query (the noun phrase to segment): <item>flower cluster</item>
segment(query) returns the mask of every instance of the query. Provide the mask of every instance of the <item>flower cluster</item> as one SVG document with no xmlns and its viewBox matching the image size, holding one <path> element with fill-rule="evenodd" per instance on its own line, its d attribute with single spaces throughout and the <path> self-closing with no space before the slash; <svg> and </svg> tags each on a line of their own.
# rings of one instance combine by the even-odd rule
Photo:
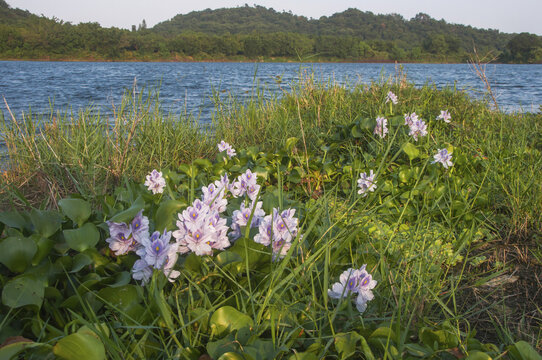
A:
<svg viewBox="0 0 542 360">
<path fill-rule="evenodd" d="M 387 103 L 391 101 L 395 106 L 398 102 L 398 99 L 396 95 L 391 91 L 389 91 L 386 97 L 386 103 Z"/>
<path fill-rule="evenodd" d="M 110 237 L 105 240 L 109 245 L 110 249 L 118 256 L 130 252 L 134 252 L 141 257 L 134 264 L 132 271 L 134 279 L 139 280 L 145 283 L 152 277 L 153 268 L 162 270 L 171 281 L 179 276 L 180 272 L 172 270 L 177 260 L 177 245 L 168 243 L 172 235 L 169 232 L 162 235 L 156 230 L 151 237 L 149 234 L 149 221 L 147 217 L 142 215 L 142 209 L 129 224 L 108 221 Z"/>
<path fill-rule="evenodd" d="M 230 158 L 236 156 L 236 152 L 234 148 L 228 143 L 223 140 L 218 144 L 218 150 L 221 152 L 226 151 L 227 156 Z"/>
<path fill-rule="evenodd" d="M 366 271 L 366 265 L 364 265 L 359 269 L 353 269 L 351 268 L 345 271 L 340 275 L 339 282 L 334 283 L 328 291 L 328 295 L 332 298 L 337 299 L 348 297 L 352 293 L 357 294 L 356 305 L 357 310 L 361 313 L 365 311 L 367 307 L 367 302 L 373 299 L 375 297 L 371 290 L 376 286 L 377 281 L 372 279 L 372 275 Z"/>
<path fill-rule="evenodd" d="M 447 123 L 450 123 L 451 116 L 448 110 L 441 110 L 441 111 L 440 115 L 435 119 L 440 120 L 442 120 Z"/>
<path fill-rule="evenodd" d="M 230 190 L 234 197 L 238 197 L 242 196 L 246 194 L 254 202 L 258 196 L 260 188 L 260 185 L 257 184 L 257 174 L 253 173 L 250 169 L 247 169 L 245 173 L 239 176 L 233 184 L 231 185 Z"/>
<path fill-rule="evenodd" d="M 449 167 L 453 166 L 453 164 L 451 160 L 452 156 L 450 151 L 449 153 L 446 148 L 442 149 L 439 149 L 437 153 L 437 154 L 434 155 L 434 161 L 432 161 L 433 165 L 435 163 L 441 163 L 446 169 Z"/>
<path fill-rule="evenodd" d="M 147 217 L 142 215 L 143 210 L 141 210 L 134 218 L 130 224 L 107 221 L 107 225 L 109 226 L 110 237 L 106 239 L 106 241 L 113 252 L 117 256 L 125 254 L 131 251 L 135 251 L 136 248 L 142 244 L 144 239 L 149 237 L 149 221 Z"/>
<path fill-rule="evenodd" d="M 232 217 L 232 223 L 231 225 L 232 231 L 230 235 L 234 241 L 242 236 L 242 227 L 249 226 L 248 222 L 250 221 L 250 228 L 255 228 L 259 226 L 262 219 L 266 214 L 262 208 L 262 202 L 252 201 L 249 206 L 245 206 L 245 202 L 241 203 L 240 209 L 233 212 Z"/>
<path fill-rule="evenodd" d="M 388 132 L 387 124 L 388 120 L 385 118 L 381 117 L 377 117 L 376 122 L 377 123 L 375 128 L 374 130 L 374 134 L 378 135 L 380 138 L 384 138 Z"/>
<path fill-rule="evenodd" d="M 166 185 L 165 179 L 163 178 L 162 173 L 163 172 L 158 172 L 155 168 L 150 174 L 146 176 L 146 180 L 144 184 L 146 186 L 147 186 L 149 191 L 152 191 L 153 194 L 162 193 Z"/>
<path fill-rule="evenodd" d="M 420 120 L 418 116 L 415 112 L 413 113 L 404 115 L 405 121 L 405 125 L 408 125 L 410 129 L 409 135 L 413 137 L 416 142 L 418 137 L 422 137 L 428 134 L 427 130 L 427 126 L 425 122 L 421 118 Z"/>
<path fill-rule="evenodd" d="M 372 170 L 370 170 L 370 174 L 368 175 L 364 172 L 360 174 L 360 177 L 357 182 L 360 189 L 358 190 L 358 194 L 363 194 L 363 196 L 366 196 L 369 191 L 372 192 L 377 188 L 375 179 L 374 181 L 375 175 Z"/>
<path fill-rule="evenodd" d="M 196 199 L 191 206 L 187 207 L 183 212 L 178 214 L 178 219 L 176 223 L 178 229 L 173 232 L 173 237 L 177 240 L 178 252 L 182 254 L 192 252 L 199 256 L 206 255 L 212 255 L 213 249 L 223 250 L 231 245 L 227 236 L 228 228 L 226 219 L 220 216 L 226 209 L 227 204 L 226 193 L 229 186 L 229 181 L 226 174 L 225 176 L 206 187 L 202 188 L 202 199 Z"/>
<path fill-rule="evenodd" d="M 273 259 L 281 258 L 285 256 L 290 248 L 292 241 L 298 235 L 298 219 L 294 217 L 295 213 L 295 209 L 288 209 L 281 212 L 276 208 L 273 209 L 273 214 L 265 216 L 261 221 L 259 225 L 259 233 L 254 237 L 254 241 L 265 246 L 271 245 L 273 254 Z"/>
</svg>

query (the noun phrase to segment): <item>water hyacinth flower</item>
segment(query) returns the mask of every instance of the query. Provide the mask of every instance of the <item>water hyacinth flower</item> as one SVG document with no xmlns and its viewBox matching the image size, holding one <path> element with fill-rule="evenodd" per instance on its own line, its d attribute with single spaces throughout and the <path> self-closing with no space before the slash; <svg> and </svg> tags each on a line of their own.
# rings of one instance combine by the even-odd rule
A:
<svg viewBox="0 0 542 360">
<path fill-rule="evenodd" d="M 360 177 L 357 182 L 359 187 L 358 194 L 363 194 L 361 195 L 366 196 L 369 191 L 372 192 L 377 188 L 376 183 L 374 179 L 375 175 L 372 170 L 370 170 L 370 174 L 368 175 L 364 172 L 360 174 Z"/>
<path fill-rule="evenodd" d="M 328 296 L 335 299 L 345 298 L 352 294 L 357 294 L 356 301 L 356 307 L 359 312 L 362 313 L 367 309 L 367 302 L 373 299 L 374 295 L 372 292 L 377 283 L 366 270 L 366 266 L 365 264 L 359 269 L 348 269 L 341 274 L 338 282 L 334 283 L 330 289 L 328 289 Z"/>
<path fill-rule="evenodd" d="M 404 124 L 409 126 L 410 128 L 413 124 L 413 123 L 419 120 L 418 116 L 415 112 L 410 114 L 405 114 L 404 116 L 405 122 Z"/>
<path fill-rule="evenodd" d="M 388 122 L 386 118 L 381 117 L 377 117 L 376 122 L 377 123 L 375 128 L 374 130 L 374 134 L 378 135 L 380 138 L 384 138 L 388 132 L 387 123 Z"/>
<path fill-rule="evenodd" d="M 435 155 L 434 156 L 434 161 L 432 161 L 433 165 L 435 163 L 441 163 L 446 169 L 449 167 L 453 166 L 453 164 L 451 160 L 452 157 L 452 153 L 450 152 L 445 148 L 443 149 L 439 149 Z"/>
<path fill-rule="evenodd" d="M 109 227 L 110 237 L 106 239 L 106 241 L 113 252 L 117 256 L 125 254 L 131 251 L 135 251 L 143 242 L 143 241 L 149 237 L 149 221 L 147 217 L 142 215 L 143 210 L 140 210 L 130 224 L 122 223 L 118 223 L 110 221 L 106 222 Z"/>
<path fill-rule="evenodd" d="M 228 143 L 223 140 L 218 144 L 218 150 L 221 152 L 226 151 L 227 156 L 230 158 L 234 156 L 236 156 L 236 152 L 234 148 Z"/>
<path fill-rule="evenodd" d="M 152 275 L 153 271 L 152 267 L 147 264 L 144 259 L 140 259 L 136 261 L 135 262 L 132 268 L 132 277 L 136 280 L 142 281 L 142 285 L 146 284 L 150 279 Z"/>
<path fill-rule="evenodd" d="M 422 120 L 415 120 L 410 126 L 410 130 L 409 135 L 413 137 L 416 142 L 418 139 L 418 137 L 422 137 L 427 135 L 428 134 L 427 130 L 427 126 L 425 122 Z"/>
<path fill-rule="evenodd" d="M 234 241 L 242 236 L 241 227 L 246 227 L 252 215 L 252 219 L 250 225 L 251 228 L 255 227 L 259 227 L 261 219 L 265 216 L 265 212 L 262 208 L 263 203 L 261 201 L 257 202 L 253 201 L 247 208 L 244 203 L 241 203 L 240 209 L 233 212 L 232 217 L 232 221 L 231 228 L 233 231 L 229 234 Z"/>
<path fill-rule="evenodd" d="M 386 102 L 384 103 L 392 102 L 395 106 L 398 102 L 398 99 L 396 95 L 391 91 L 389 91 L 386 97 Z"/>
<path fill-rule="evenodd" d="M 154 232 L 151 237 L 145 240 L 142 244 L 143 246 L 138 249 L 136 253 L 138 255 L 150 266 L 156 269 L 162 269 L 167 259 L 169 252 L 170 244 L 169 242 L 171 238 L 171 232 L 166 232 L 165 229 L 163 234 L 157 231 Z"/>
<path fill-rule="evenodd" d="M 162 193 L 166 185 L 165 179 L 163 178 L 162 173 L 163 172 L 158 172 L 155 168 L 150 174 L 146 176 L 146 180 L 144 184 L 146 186 L 147 186 L 149 191 L 152 191 L 153 194 Z"/>
<path fill-rule="evenodd" d="M 450 123 L 451 116 L 448 110 L 441 110 L 440 115 L 435 119 L 440 120 L 442 120 L 447 123 Z"/>
<path fill-rule="evenodd" d="M 259 233 L 254 237 L 254 241 L 265 246 L 271 245 L 274 260 L 284 257 L 287 253 L 291 246 L 292 240 L 298 235 L 298 219 L 294 217 L 295 213 L 295 209 L 288 209 L 281 212 L 275 207 L 272 215 L 268 215 L 262 218 L 259 225 Z"/>
<path fill-rule="evenodd" d="M 231 192 L 234 197 L 239 197 L 247 194 L 249 198 L 253 201 L 255 201 L 258 195 L 261 186 L 257 184 L 257 174 L 253 173 L 250 169 L 247 169 L 245 173 L 239 176 L 236 180 L 232 185 L 230 189 Z"/>
</svg>

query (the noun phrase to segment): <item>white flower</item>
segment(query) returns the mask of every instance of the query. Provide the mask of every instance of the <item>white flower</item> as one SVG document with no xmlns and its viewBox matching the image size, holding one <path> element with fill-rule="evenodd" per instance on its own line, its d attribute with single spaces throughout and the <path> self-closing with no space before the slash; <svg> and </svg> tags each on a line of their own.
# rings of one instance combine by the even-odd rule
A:
<svg viewBox="0 0 542 360">
<path fill-rule="evenodd" d="M 390 102 L 391 101 L 395 106 L 398 103 L 398 99 L 396 95 L 391 91 L 389 91 L 386 98 L 386 103 Z"/>
<path fill-rule="evenodd" d="M 146 176 L 146 180 L 144 184 L 146 186 L 147 186 L 149 191 L 152 191 L 153 194 L 162 193 L 166 185 L 165 179 L 162 176 L 162 172 L 158 172 L 155 168 L 150 174 Z"/>
<path fill-rule="evenodd" d="M 427 135 L 428 134 L 427 130 L 427 126 L 425 122 L 422 120 L 415 120 L 410 126 L 410 130 L 409 135 L 413 137 L 416 142 L 418 139 L 418 137 L 422 137 Z"/>
<path fill-rule="evenodd" d="M 358 294 L 355 301 L 357 310 L 361 313 L 365 311 L 367 307 L 367 302 L 375 298 L 372 292 L 378 281 L 373 280 L 371 275 L 366 270 L 366 265 L 364 265 L 359 269 L 348 269 L 340 275 L 340 281 L 333 284 L 330 290 L 328 288 L 328 293 L 329 297 L 336 299 L 348 297 L 351 293 Z"/>
<path fill-rule="evenodd" d="M 451 116 L 448 110 L 441 110 L 441 111 L 440 115 L 435 119 L 440 120 L 442 120 L 447 123 L 450 123 Z"/>
<path fill-rule="evenodd" d="M 381 137 L 379 138 L 384 138 L 388 132 L 387 123 L 387 119 L 382 117 L 378 117 L 376 120 L 376 126 L 374 130 L 374 134 L 376 134 Z"/>
<path fill-rule="evenodd" d="M 363 196 L 366 196 L 368 191 L 372 192 L 377 188 L 376 183 L 374 179 L 375 175 L 371 169 L 370 171 L 370 175 L 368 175 L 364 172 L 360 174 L 360 177 L 357 182 L 360 189 L 358 190 L 358 194 L 363 194 Z"/>
<path fill-rule="evenodd" d="M 218 145 L 218 150 L 221 152 L 226 151 L 227 156 L 230 158 L 234 156 L 236 156 L 236 152 L 234 148 L 228 143 L 226 143 L 223 139 Z"/>
<path fill-rule="evenodd" d="M 434 155 L 434 161 L 432 161 L 433 164 L 438 162 L 442 164 L 446 169 L 449 167 L 453 166 L 453 164 L 451 160 L 452 156 L 445 147 L 444 149 L 439 149 L 437 153 L 437 154 Z"/>
</svg>

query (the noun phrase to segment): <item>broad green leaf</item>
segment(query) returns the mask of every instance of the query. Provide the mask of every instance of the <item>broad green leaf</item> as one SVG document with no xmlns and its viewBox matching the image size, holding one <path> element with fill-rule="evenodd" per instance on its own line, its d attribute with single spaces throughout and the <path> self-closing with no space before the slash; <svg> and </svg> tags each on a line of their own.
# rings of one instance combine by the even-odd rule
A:
<svg viewBox="0 0 542 360">
<path fill-rule="evenodd" d="M 136 286 L 132 285 L 126 285 L 118 287 L 109 287 L 101 289 L 98 293 L 98 296 L 110 305 L 117 308 L 122 311 L 126 310 L 133 304 L 140 303 L 140 297 Z"/>
<path fill-rule="evenodd" d="M 375 358 L 369 345 L 364 337 L 361 337 L 360 342 L 361 340 L 361 348 L 362 352 L 364 355 L 366 360 L 374 360 Z"/>
<path fill-rule="evenodd" d="M 4 346 L 0 348 L 0 359 L 5 360 L 14 359 L 18 359 L 14 356 L 26 349 L 38 346 L 42 346 L 43 344 L 34 342 L 28 339 L 26 339 L 21 337 L 17 337 L 22 339 L 20 341 L 14 342 Z"/>
<path fill-rule="evenodd" d="M 72 268 L 70 272 L 73 273 L 77 272 L 83 268 L 84 267 L 93 263 L 92 259 L 87 255 L 83 253 L 78 253 L 80 254 L 75 255 L 73 259 L 73 263 Z"/>
<path fill-rule="evenodd" d="M 61 339 L 53 348 L 53 353 L 62 359 L 67 360 L 106 360 L 105 348 L 102 342 L 98 336 L 87 328 L 82 328 L 76 333 L 67 336 Z"/>
<path fill-rule="evenodd" d="M 207 353 L 214 359 L 218 359 L 222 355 L 229 352 L 233 352 L 238 350 L 239 346 L 234 337 L 233 334 L 230 334 L 222 339 L 215 341 L 208 342 L 206 346 Z"/>
<path fill-rule="evenodd" d="M 43 281 L 38 280 L 33 275 L 23 274 L 12 279 L 6 283 L 2 291 L 2 302 L 3 304 L 12 308 L 16 308 L 28 305 L 34 305 L 40 308 L 44 297 L 44 291 L 45 287 Z"/>
<path fill-rule="evenodd" d="M 95 225 L 91 223 L 87 223 L 81 227 L 77 229 L 63 231 L 64 237 L 68 246 L 74 250 L 81 252 L 91 248 L 95 247 L 100 239 L 100 233 Z"/>
<path fill-rule="evenodd" d="M 36 253 L 38 248 L 35 242 L 31 238 L 13 237 L 8 237 L 0 242 L 0 262 L 10 269 L 11 271 L 20 273 L 24 272 L 31 263 L 33 258 Z"/>
<path fill-rule="evenodd" d="M 234 352 L 229 352 L 225 353 L 218 358 L 218 360 L 246 360 L 248 359 L 244 356 Z"/>
<path fill-rule="evenodd" d="M 33 239 L 37 246 L 37 251 L 32 260 L 32 265 L 35 266 L 39 264 L 50 252 L 53 248 L 54 244 L 53 240 L 43 237 L 38 234 L 36 234 L 30 237 Z"/>
<path fill-rule="evenodd" d="M 509 347 L 509 353 L 511 357 L 515 360 L 542 360 L 542 356 L 528 343 L 524 341 L 520 341 Z"/>
<path fill-rule="evenodd" d="M 44 211 L 33 209 L 30 214 L 30 218 L 34 227 L 35 231 L 41 235 L 47 238 L 51 236 L 59 230 L 61 226 L 62 218 L 58 212 L 54 211 Z"/>
<path fill-rule="evenodd" d="M 86 220 L 90 217 L 91 213 L 91 208 L 90 204 L 86 201 L 81 199 L 73 198 L 67 198 L 59 201 L 58 203 L 64 214 L 80 227 L 83 225 Z"/>
<path fill-rule="evenodd" d="M 250 356 L 255 359 L 267 360 L 271 360 L 276 359 L 278 354 L 284 349 L 276 349 L 271 340 L 265 340 L 257 339 L 249 345 L 243 346 L 244 353 Z"/>
<path fill-rule="evenodd" d="M 175 226 L 175 222 L 178 213 L 181 209 L 187 205 L 185 202 L 176 200 L 169 200 L 162 203 L 156 212 L 155 217 L 155 230 L 161 233 L 165 230 L 172 230 Z"/>
<path fill-rule="evenodd" d="M 145 204 L 143 199 L 140 195 L 138 197 L 131 206 L 131 207 L 121 212 L 120 212 L 111 218 L 110 221 L 120 223 L 124 222 L 125 223 L 131 222 L 138 212 L 144 208 Z"/>
<path fill-rule="evenodd" d="M 299 140 L 299 139 L 295 137 L 291 137 L 287 139 L 285 143 L 285 150 L 289 152 L 289 150 L 290 152 L 295 145 L 296 145 Z"/>
<path fill-rule="evenodd" d="M 114 282 L 110 284 L 106 285 L 113 288 L 115 288 L 120 287 L 129 284 L 131 280 L 131 275 L 128 271 L 124 271 L 116 274 L 114 278 Z"/>
<path fill-rule="evenodd" d="M 360 340 L 361 336 L 356 332 L 351 332 L 347 333 L 342 333 L 336 334 L 335 339 L 335 346 L 341 358 L 342 359 L 346 359 L 353 355 L 356 352 L 357 344 Z"/>
<path fill-rule="evenodd" d="M 4 224 L 9 227 L 16 228 L 20 230 L 22 230 L 29 227 L 27 221 L 19 212 L 15 211 L 7 211 L 5 212 L 0 212 L 0 222 Z"/>
<path fill-rule="evenodd" d="M 296 353 L 292 355 L 287 359 L 289 360 L 317 360 L 319 359 L 314 353 L 310 352 L 303 352 L 301 353 Z"/>
<path fill-rule="evenodd" d="M 296 167 L 297 168 L 292 169 L 290 173 L 287 178 L 288 181 L 295 184 L 299 184 L 301 182 L 301 178 L 302 179 L 300 170 Z"/>
<path fill-rule="evenodd" d="M 247 315 L 241 312 L 230 306 L 225 306 L 216 310 L 211 317 L 210 322 L 210 326 L 214 329 L 214 333 L 218 335 L 218 336 L 222 336 L 233 331 L 234 330 L 238 330 L 246 326 L 250 326 L 253 324 L 253 320 Z"/>
<path fill-rule="evenodd" d="M 212 167 L 212 162 L 207 159 L 200 158 L 193 161 L 193 164 L 199 167 L 200 168 L 205 170 Z"/>
<path fill-rule="evenodd" d="M 94 224 L 90 223 L 85 223 L 81 228 L 63 231 L 64 236 L 69 247 L 77 251 L 81 252 L 87 249 L 95 247 L 99 240 L 100 236 L 99 232 L 97 228 Z"/>
<path fill-rule="evenodd" d="M 352 127 L 351 132 L 352 137 L 357 138 L 361 138 L 364 134 L 364 132 L 362 128 L 357 124 L 356 124 Z"/>
<path fill-rule="evenodd" d="M 465 360 L 492 360 L 492 357 L 490 356 L 486 353 L 481 351 L 476 350 L 474 351 L 470 351 L 468 356 L 463 359 Z"/>
<path fill-rule="evenodd" d="M 402 147 L 402 149 L 407 155 L 411 161 L 419 157 L 420 155 L 420 150 L 413 144 L 409 142 L 406 142 Z"/>
</svg>

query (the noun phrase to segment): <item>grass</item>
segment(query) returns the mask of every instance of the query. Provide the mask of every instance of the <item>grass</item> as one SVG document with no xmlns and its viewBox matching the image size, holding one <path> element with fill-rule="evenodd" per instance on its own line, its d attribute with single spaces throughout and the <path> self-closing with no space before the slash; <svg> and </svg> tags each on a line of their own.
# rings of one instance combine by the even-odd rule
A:
<svg viewBox="0 0 542 360">
<path fill-rule="evenodd" d="M 215 110 L 211 127 L 200 126 L 195 118 L 163 113 L 156 91 L 128 94 L 111 119 L 89 109 L 78 113 L 43 116 L 28 114 L 22 119 L 3 118 L 1 125 L 10 157 L 0 193 L 0 202 L 6 210 L 17 208 L 57 208 L 58 199 L 77 192 L 100 208 L 104 194 L 116 194 L 117 199 L 130 199 L 123 185 L 132 180 L 140 184 L 151 168 L 168 169 L 182 173 L 182 164 L 194 164 L 195 159 L 212 158 L 217 154 L 216 145 L 222 139 L 243 150 L 234 166 L 242 168 L 252 164 L 267 169 L 266 191 L 284 195 L 304 213 L 303 240 L 297 239 L 300 253 L 292 254 L 269 270 L 257 268 L 253 272 L 224 269 L 212 257 L 197 264 L 184 264 L 187 270 L 180 281 L 164 294 L 157 284 L 144 289 L 144 308 L 159 308 L 163 319 L 170 317 L 177 326 L 172 332 L 168 325 L 139 318 L 133 327 L 129 309 L 119 309 L 121 328 L 81 300 L 80 321 L 90 326 L 106 321 L 112 338 L 95 329 L 109 349 L 111 358 L 144 357 L 147 350 L 165 349 L 164 358 L 175 356 L 174 347 L 200 348 L 221 338 L 204 327 L 212 312 L 228 304 L 251 318 L 259 337 L 272 340 L 274 347 L 297 348 L 322 354 L 336 346 L 337 335 L 355 330 L 368 339 L 379 329 L 388 327 L 396 334 L 383 336 L 385 358 L 407 353 L 412 339 L 423 339 L 424 329 L 437 328 L 458 338 L 457 348 L 463 351 L 475 328 L 480 340 L 499 344 L 501 350 L 522 338 L 542 350 L 540 280 L 542 272 L 542 142 L 542 114 L 508 114 L 491 110 L 486 103 L 470 99 L 465 93 L 453 88 L 438 89 L 430 83 L 418 89 L 400 76 L 367 85 L 315 81 L 313 74 L 307 74 L 279 97 L 256 88 L 251 98 L 243 104 L 230 95 L 214 94 Z M 385 114 L 389 118 L 413 112 L 430 121 L 443 109 L 449 109 L 453 120 L 451 125 L 431 124 L 431 134 L 418 148 L 430 151 L 452 144 L 454 148 L 454 169 L 442 177 L 430 163 L 431 157 L 405 160 L 402 147 L 407 135 L 396 125 L 385 142 L 367 132 L 357 135 L 354 130 L 363 126 L 363 121 Z M 363 317 L 357 316 L 349 301 L 332 302 L 326 291 L 344 269 L 365 263 L 378 278 L 377 300 Z M 379 190 L 365 200 L 355 193 L 358 173 L 370 168 L 377 172 Z M 401 102 L 392 108 L 384 100 L 389 90 L 397 94 Z M 190 182 L 191 191 L 210 180 L 211 173 Z M 165 296 L 166 308 L 157 305 L 161 296 Z M 276 157 L 283 149 L 290 149 L 286 156 Z M 388 346 L 392 338 L 396 350 Z M 141 337 L 142 328 L 149 334 Z"/>
</svg>

